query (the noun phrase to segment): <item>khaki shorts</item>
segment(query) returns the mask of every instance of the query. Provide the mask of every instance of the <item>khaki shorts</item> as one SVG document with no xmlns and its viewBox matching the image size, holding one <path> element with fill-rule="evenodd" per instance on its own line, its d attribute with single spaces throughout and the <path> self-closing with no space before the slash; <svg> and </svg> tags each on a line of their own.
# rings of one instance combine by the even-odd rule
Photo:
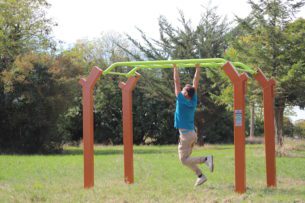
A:
<svg viewBox="0 0 305 203">
<path fill-rule="evenodd" d="M 191 155 L 192 151 L 192 150 L 194 146 L 197 141 L 197 135 L 195 131 L 193 130 L 191 130 L 179 129 L 179 134 L 180 132 L 179 139 L 179 143 L 178 147 L 179 159 L 181 160 L 187 158 Z"/>
<path fill-rule="evenodd" d="M 180 136 L 179 137 L 179 141 L 178 150 L 179 158 L 182 163 L 183 164 L 191 169 L 196 175 L 200 175 L 203 173 L 202 172 L 197 165 L 204 162 L 204 157 L 191 157 L 192 150 L 194 146 L 197 141 L 197 135 L 195 131 L 193 130 L 191 130 L 179 129 Z"/>
</svg>

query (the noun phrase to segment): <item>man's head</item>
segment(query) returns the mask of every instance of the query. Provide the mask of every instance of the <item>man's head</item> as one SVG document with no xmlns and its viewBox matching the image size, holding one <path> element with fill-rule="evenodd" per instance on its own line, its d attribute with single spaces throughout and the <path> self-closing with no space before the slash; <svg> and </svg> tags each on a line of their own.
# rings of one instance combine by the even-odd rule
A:
<svg viewBox="0 0 305 203">
<path fill-rule="evenodd" d="M 188 99 L 191 99 L 195 93 L 195 88 L 189 84 L 186 84 L 184 88 L 182 89 L 182 93 L 184 96 L 185 97 Z"/>
</svg>

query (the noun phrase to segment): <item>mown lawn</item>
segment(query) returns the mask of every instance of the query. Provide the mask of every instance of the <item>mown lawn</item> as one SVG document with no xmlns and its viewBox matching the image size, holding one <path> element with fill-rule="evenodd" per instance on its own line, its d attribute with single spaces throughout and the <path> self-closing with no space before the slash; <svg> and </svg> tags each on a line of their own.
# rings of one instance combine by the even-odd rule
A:
<svg viewBox="0 0 305 203">
<path fill-rule="evenodd" d="M 267 190 L 266 185 L 264 150 L 264 145 L 247 145 L 246 150 L 247 162 L 247 192 L 241 195 L 234 192 L 234 166 L 233 145 L 210 145 L 203 147 L 196 147 L 193 154 L 198 155 L 214 154 L 215 160 L 215 172 L 211 174 L 203 164 L 202 168 L 209 180 L 203 185 L 194 189 L 195 177 L 190 170 L 181 165 L 178 159 L 176 146 L 136 146 L 134 150 L 135 184 L 131 185 L 126 185 L 123 180 L 123 155 L 122 146 L 95 146 L 95 189 L 83 189 L 83 158 L 81 148 L 67 147 L 63 155 L 0 155 L 0 202 L 305 202 L 305 141 L 294 141 L 288 140 L 282 152 L 283 156 L 277 158 L 277 188 Z"/>
</svg>

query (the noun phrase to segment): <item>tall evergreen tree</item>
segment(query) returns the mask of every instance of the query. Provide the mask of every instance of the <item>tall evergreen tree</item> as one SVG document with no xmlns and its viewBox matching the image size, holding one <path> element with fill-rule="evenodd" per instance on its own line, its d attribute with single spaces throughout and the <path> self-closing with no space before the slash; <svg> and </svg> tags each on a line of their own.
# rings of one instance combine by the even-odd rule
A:
<svg viewBox="0 0 305 203">
<path fill-rule="evenodd" d="M 304 63 L 301 57 L 297 58 L 289 54 L 298 48 L 294 45 L 300 42 L 303 30 L 291 29 L 291 22 L 293 19 L 296 12 L 304 5 L 305 1 L 303 0 L 268 0 L 254 1 L 250 0 L 249 3 L 251 6 L 252 10 L 249 16 L 244 19 L 237 18 L 239 25 L 237 34 L 240 34 L 233 43 L 233 47 L 239 52 L 239 57 L 245 62 L 252 64 L 257 64 L 269 78 L 272 77 L 276 79 L 277 83 L 275 102 L 275 113 L 277 132 L 277 140 L 280 145 L 282 145 L 283 135 L 283 126 L 284 110 L 287 105 L 296 105 L 303 106 L 302 98 L 302 94 L 292 94 L 292 92 L 300 91 L 305 88 L 300 82 L 298 83 L 293 82 L 296 72 L 303 72 L 304 68 Z M 299 49 L 300 53 L 304 53 L 304 49 Z M 301 21 L 297 24 L 302 28 L 302 24 Z M 289 79 L 287 75 L 292 75 Z M 287 85 L 289 82 L 290 86 Z"/>
</svg>

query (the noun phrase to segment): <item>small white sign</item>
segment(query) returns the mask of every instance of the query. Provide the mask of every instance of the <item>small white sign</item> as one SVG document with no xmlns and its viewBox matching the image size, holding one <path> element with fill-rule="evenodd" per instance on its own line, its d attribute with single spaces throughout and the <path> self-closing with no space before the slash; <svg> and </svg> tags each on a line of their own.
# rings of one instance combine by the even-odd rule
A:
<svg viewBox="0 0 305 203">
<path fill-rule="evenodd" d="M 235 126 L 240 127 L 242 126 L 242 110 L 235 110 L 234 114 L 236 115 L 234 115 L 235 121 L 234 120 Z"/>
</svg>

